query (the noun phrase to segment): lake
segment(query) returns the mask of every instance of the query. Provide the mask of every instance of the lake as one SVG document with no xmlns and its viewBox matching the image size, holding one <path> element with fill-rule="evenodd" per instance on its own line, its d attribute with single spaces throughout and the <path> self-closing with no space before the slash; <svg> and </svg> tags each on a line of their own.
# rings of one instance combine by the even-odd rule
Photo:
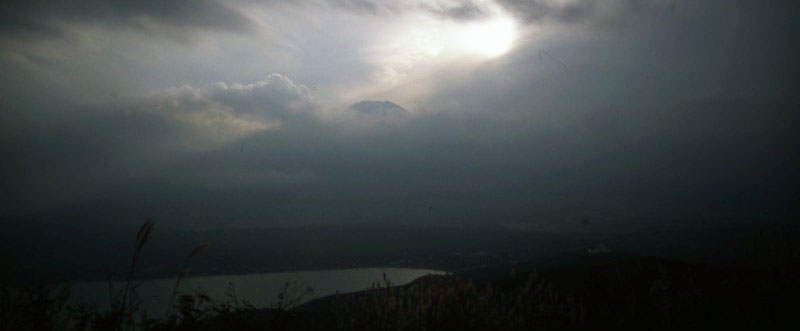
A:
<svg viewBox="0 0 800 331">
<path fill-rule="evenodd" d="M 245 300 L 258 308 L 267 308 L 277 301 L 277 297 L 287 282 L 293 282 L 301 290 L 309 287 L 313 289 L 313 294 L 304 298 L 302 302 L 338 293 L 356 292 L 370 288 L 373 284 L 382 281 L 384 272 L 393 285 L 403 285 L 425 275 L 441 275 L 447 272 L 424 269 L 391 268 L 357 268 L 349 269 L 268 273 L 236 275 L 200 276 L 183 279 L 179 287 L 179 294 L 189 294 L 201 291 L 216 301 L 229 301 L 233 292 L 239 300 Z M 168 304 L 176 278 L 143 280 L 137 291 L 138 296 L 142 301 L 142 309 L 153 314 L 163 314 Z M 109 293 L 109 283 L 104 281 L 72 283 L 71 291 L 73 300 L 81 300 L 95 304 L 102 309 L 110 306 Z M 113 282 L 114 291 L 123 288 L 124 282 Z"/>
</svg>

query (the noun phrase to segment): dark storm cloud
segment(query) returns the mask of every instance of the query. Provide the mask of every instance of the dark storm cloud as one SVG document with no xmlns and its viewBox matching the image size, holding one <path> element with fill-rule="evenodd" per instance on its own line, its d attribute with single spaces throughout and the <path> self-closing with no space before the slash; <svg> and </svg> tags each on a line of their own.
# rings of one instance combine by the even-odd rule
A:
<svg viewBox="0 0 800 331">
<path fill-rule="evenodd" d="M 227 30 L 233 31 L 245 29 L 251 24 L 247 18 L 223 2 L 214 0 L 203 0 L 193 1 L 189 0 L 167 1 L 146 0 L 142 1 L 102 0 L 74 1 L 57 1 L 35 0 L 29 1 L 11 0 L 0 3 L 0 30 L 3 34 L 29 36 L 48 35 L 57 34 L 61 24 L 79 23 L 112 26 L 116 25 L 138 27 L 144 24 L 143 20 L 178 28 L 203 28 Z"/>
<path fill-rule="evenodd" d="M 279 74 L 271 74 L 266 79 L 248 84 L 220 83 L 203 87 L 186 86 L 167 90 L 147 98 L 119 100 L 115 103 L 77 109 L 67 105 L 49 105 L 47 110 L 31 112 L 32 107 L 11 107 L 4 103 L 0 137 L 0 154 L 7 156 L 0 163 L 0 171 L 5 175 L 1 194 L 9 197 L 0 206 L 0 210 L 15 212 L 45 209 L 94 201 L 104 192 L 121 188 L 141 180 L 157 180 L 159 186 L 178 181 L 183 185 L 198 186 L 212 185 L 234 187 L 255 181 L 271 183 L 293 181 L 293 177 L 271 169 L 253 171 L 225 168 L 213 169 L 214 176 L 196 171 L 197 167 L 186 160 L 235 142 L 248 134 L 274 128 L 275 123 L 316 123 L 313 117 L 314 105 L 306 88 Z M 16 174 L 10 178 L 4 174 Z"/>
</svg>

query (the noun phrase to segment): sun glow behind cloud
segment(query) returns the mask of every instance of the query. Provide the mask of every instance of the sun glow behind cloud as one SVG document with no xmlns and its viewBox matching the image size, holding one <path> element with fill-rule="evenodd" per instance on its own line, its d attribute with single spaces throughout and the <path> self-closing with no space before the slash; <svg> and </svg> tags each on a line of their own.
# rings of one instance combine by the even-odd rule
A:
<svg viewBox="0 0 800 331">
<path fill-rule="evenodd" d="M 456 32 L 457 38 L 453 38 L 457 45 L 454 45 L 458 50 L 467 54 L 474 54 L 490 58 L 501 56 L 511 50 L 516 37 L 516 27 L 514 22 L 511 18 L 505 17 L 500 17 L 482 22 L 472 23 Z"/>
<path fill-rule="evenodd" d="M 471 19 L 455 19 L 443 17 L 427 12 L 417 12 L 405 14 L 390 21 L 383 20 L 379 36 L 365 45 L 365 58 L 369 59 L 375 69 L 371 78 L 371 83 L 350 89 L 344 98 L 354 102 L 365 97 L 378 95 L 382 98 L 394 98 L 407 103 L 433 92 L 429 82 L 444 70 L 450 71 L 470 68 L 504 56 L 514 49 L 522 31 L 515 20 L 506 12 L 497 8 L 487 8 L 487 16 Z"/>
<path fill-rule="evenodd" d="M 495 12 L 491 17 L 473 20 L 452 20 L 424 14 L 408 19 L 389 37 L 390 41 L 384 45 L 390 45 L 392 54 L 413 58 L 412 60 L 429 60 L 433 58 L 477 58 L 481 59 L 494 58 L 505 54 L 512 49 L 517 36 L 517 25 L 513 18 L 502 12 Z"/>
</svg>

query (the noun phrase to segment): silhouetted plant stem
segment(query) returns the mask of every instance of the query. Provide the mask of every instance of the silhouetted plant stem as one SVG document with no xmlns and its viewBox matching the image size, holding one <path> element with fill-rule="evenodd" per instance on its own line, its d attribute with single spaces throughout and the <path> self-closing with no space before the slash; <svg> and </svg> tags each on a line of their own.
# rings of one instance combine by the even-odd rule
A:
<svg viewBox="0 0 800 331">
<path fill-rule="evenodd" d="M 127 277 L 125 287 L 122 294 L 122 298 L 119 309 L 119 314 L 125 314 L 128 307 L 128 301 L 133 299 L 133 294 L 134 288 L 132 285 L 134 273 L 136 268 L 136 264 L 138 260 L 139 254 L 144 246 L 150 239 L 152 236 L 153 223 L 151 219 L 147 219 L 140 228 L 137 234 L 136 245 Z"/>
<path fill-rule="evenodd" d="M 172 293 L 165 313 L 165 318 L 169 318 L 169 314 L 172 309 L 175 297 L 176 297 L 179 285 L 182 280 L 188 273 L 188 266 L 189 262 L 193 256 L 199 253 L 209 246 L 206 244 L 201 244 L 196 247 L 187 257 L 173 287 Z"/>
</svg>

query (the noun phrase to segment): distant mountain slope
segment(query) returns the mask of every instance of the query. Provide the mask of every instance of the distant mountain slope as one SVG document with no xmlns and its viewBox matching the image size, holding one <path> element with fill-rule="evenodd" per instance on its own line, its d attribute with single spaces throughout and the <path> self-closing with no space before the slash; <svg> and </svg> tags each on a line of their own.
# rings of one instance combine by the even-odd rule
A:
<svg viewBox="0 0 800 331">
<path fill-rule="evenodd" d="M 374 116 L 386 116 L 399 117 L 406 116 L 410 114 L 406 109 L 390 101 L 374 101 L 366 100 L 354 104 L 347 108 L 360 114 Z"/>
</svg>

